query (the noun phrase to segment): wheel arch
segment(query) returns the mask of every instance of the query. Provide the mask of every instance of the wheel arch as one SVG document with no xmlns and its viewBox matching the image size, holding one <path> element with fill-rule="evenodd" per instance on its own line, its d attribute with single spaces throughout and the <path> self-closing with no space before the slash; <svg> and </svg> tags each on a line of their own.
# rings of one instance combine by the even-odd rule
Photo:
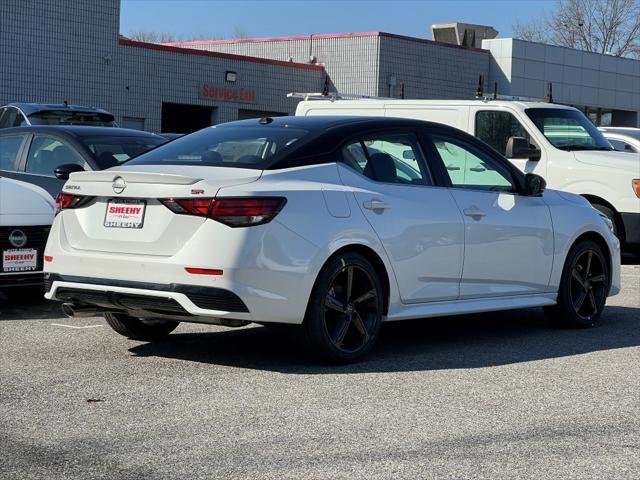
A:
<svg viewBox="0 0 640 480">
<path fill-rule="evenodd" d="M 383 314 L 387 316 L 389 307 L 391 290 L 389 273 L 382 259 L 376 251 L 366 245 L 358 244 L 348 244 L 334 251 L 325 261 L 322 268 L 331 260 L 336 257 L 348 252 L 359 254 L 369 261 L 377 273 L 383 289 Z"/>
<path fill-rule="evenodd" d="M 616 227 L 620 235 L 620 240 L 625 238 L 624 224 L 620 215 L 618 211 L 611 203 L 599 196 L 590 194 L 580 194 L 592 205 L 597 204 L 607 208 L 611 210 L 615 214 Z"/>
<path fill-rule="evenodd" d="M 605 255 L 607 261 L 607 265 L 609 273 L 609 284 L 607 288 L 607 292 L 611 288 L 612 280 L 612 272 L 613 264 L 612 253 L 606 240 L 598 233 L 594 231 L 587 231 L 578 236 L 572 243 L 570 247 L 567 251 L 567 255 L 579 242 L 587 240 L 593 241 L 595 243 L 602 249 Z M 566 256 L 565 261 L 566 263 Z"/>
</svg>

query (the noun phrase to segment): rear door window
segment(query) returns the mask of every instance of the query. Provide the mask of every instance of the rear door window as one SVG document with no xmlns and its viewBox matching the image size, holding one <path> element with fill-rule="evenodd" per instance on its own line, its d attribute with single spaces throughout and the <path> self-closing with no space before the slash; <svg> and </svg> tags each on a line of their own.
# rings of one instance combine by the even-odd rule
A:
<svg viewBox="0 0 640 480">
<path fill-rule="evenodd" d="M 9 171 L 17 171 L 18 167 L 19 154 L 21 146 L 25 138 L 25 135 L 12 135 L 8 136 L 0 136 L 0 170 Z"/>
<path fill-rule="evenodd" d="M 58 139 L 46 136 L 36 135 L 30 146 L 25 168 L 25 172 L 39 175 L 54 176 L 54 170 L 59 166 L 66 164 L 76 164 L 87 170 L 89 167 L 82 157 L 70 146 Z"/>
<path fill-rule="evenodd" d="M 342 148 L 342 161 L 372 180 L 385 183 L 413 184 L 432 185 L 431 177 L 422 165 L 425 165 L 423 154 L 414 135 L 408 133 L 375 135 L 350 142 Z"/>
</svg>

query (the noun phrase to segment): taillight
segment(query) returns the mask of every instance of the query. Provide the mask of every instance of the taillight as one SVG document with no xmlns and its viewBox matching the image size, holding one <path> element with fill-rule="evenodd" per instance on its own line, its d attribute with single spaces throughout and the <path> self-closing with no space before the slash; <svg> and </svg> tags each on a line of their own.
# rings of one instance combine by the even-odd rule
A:
<svg viewBox="0 0 640 480">
<path fill-rule="evenodd" d="M 175 199 L 172 198 L 168 199 L 162 199 L 160 200 L 164 205 L 175 213 L 180 214 L 188 214 L 198 216 L 207 216 L 212 204 L 213 200 L 209 198 L 195 199 Z"/>
<path fill-rule="evenodd" d="M 163 199 L 159 201 L 175 213 L 207 217 L 234 228 L 239 227 L 253 226 L 267 223 L 273 219 L 286 204 L 286 198 L 280 197 L 227 197 L 229 198 L 206 199 Z"/>
<path fill-rule="evenodd" d="M 640 179 L 633 179 L 632 182 L 633 189 L 635 194 L 639 199 L 640 197 Z"/>
<path fill-rule="evenodd" d="M 77 208 L 87 203 L 93 197 L 80 196 L 61 192 L 57 195 L 56 200 L 56 215 L 63 210 Z"/>
</svg>

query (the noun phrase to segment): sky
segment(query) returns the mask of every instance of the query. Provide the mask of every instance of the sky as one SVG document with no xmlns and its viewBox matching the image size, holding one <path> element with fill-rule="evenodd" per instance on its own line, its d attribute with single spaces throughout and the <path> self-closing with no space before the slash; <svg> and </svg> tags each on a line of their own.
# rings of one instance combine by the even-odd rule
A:
<svg viewBox="0 0 640 480">
<path fill-rule="evenodd" d="M 382 31 L 431 39 L 431 25 L 437 23 L 462 22 L 489 25 L 497 29 L 500 37 L 512 37 L 512 26 L 517 19 L 523 22 L 539 16 L 553 8 L 556 0 L 305 0 L 121 0 L 121 34 L 126 34 L 137 31 L 164 32 L 183 37 L 230 38 L 239 32 L 251 37 L 285 36 L 318 33 L 336 33 Z"/>
</svg>

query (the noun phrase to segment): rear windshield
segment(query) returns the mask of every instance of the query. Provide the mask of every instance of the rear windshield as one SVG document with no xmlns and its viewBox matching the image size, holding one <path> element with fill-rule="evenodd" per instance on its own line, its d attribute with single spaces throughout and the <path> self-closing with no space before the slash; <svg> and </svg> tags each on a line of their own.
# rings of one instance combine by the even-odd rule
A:
<svg viewBox="0 0 640 480">
<path fill-rule="evenodd" d="M 149 136 L 97 136 L 93 137 L 84 137 L 79 140 L 91 151 L 101 169 L 109 168 L 117 165 L 143 153 L 157 146 L 167 142 L 166 138 Z"/>
<path fill-rule="evenodd" d="M 129 162 L 128 165 L 152 164 L 157 165 L 199 165 L 257 169 L 263 169 L 292 150 L 299 140 L 309 132 L 305 130 L 286 127 L 211 127 L 172 141 Z"/>
<path fill-rule="evenodd" d="M 107 113 L 87 112 L 78 112 L 62 110 L 61 111 L 51 110 L 42 111 L 29 115 L 29 120 L 32 125 L 80 125 L 107 126 L 109 127 L 116 126 L 113 115 Z"/>
</svg>

